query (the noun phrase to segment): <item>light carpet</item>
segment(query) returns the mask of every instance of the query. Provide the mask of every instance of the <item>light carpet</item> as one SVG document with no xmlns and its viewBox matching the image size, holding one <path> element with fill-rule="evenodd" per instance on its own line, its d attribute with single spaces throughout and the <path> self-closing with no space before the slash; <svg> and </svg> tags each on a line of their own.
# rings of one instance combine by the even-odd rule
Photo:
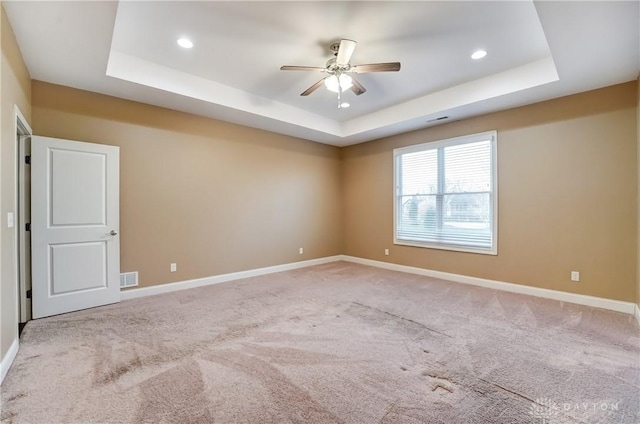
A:
<svg viewBox="0 0 640 424">
<path fill-rule="evenodd" d="M 328 264 L 216 285 L 126 301 L 113 305 L 28 322 L 23 334 L 18 355 L 1 388 L 2 423 L 518 423 L 640 423 L 640 335 L 638 324 L 630 315 L 342 262 Z"/>
</svg>

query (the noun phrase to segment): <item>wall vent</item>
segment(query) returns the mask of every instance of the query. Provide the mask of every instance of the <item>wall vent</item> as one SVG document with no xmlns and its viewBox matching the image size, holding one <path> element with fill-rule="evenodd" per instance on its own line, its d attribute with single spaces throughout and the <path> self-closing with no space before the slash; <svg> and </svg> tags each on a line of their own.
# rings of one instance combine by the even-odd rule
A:
<svg viewBox="0 0 640 424">
<path fill-rule="evenodd" d="M 138 284 L 138 273 L 137 271 L 135 272 L 120 273 L 120 286 L 121 288 L 137 286 Z"/>
</svg>

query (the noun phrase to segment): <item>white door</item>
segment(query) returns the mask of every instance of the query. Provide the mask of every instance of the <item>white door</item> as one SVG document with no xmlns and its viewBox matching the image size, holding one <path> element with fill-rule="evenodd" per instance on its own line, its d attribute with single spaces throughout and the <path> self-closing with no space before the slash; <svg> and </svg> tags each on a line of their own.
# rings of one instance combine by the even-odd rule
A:
<svg viewBox="0 0 640 424">
<path fill-rule="evenodd" d="M 32 296 L 32 314 L 34 319 L 43 317 L 113 303 L 120 301 L 119 275 L 119 147 L 33 136 L 31 146 L 31 184 Z"/>
</svg>

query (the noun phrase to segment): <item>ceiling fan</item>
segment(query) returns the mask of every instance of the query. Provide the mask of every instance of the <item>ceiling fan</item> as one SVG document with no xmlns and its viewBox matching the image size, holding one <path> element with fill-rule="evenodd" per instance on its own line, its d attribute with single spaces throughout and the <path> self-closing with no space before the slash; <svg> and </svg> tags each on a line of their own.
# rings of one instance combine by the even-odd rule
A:
<svg viewBox="0 0 640 424">
<path fill-rule="evenodd" d="M 352 66 L 349 62 L 358 42 L 348 39 L 343 39 L 339 42 L 332 43 L 329 48 L 335 56 L 327 61 L 325 67 L 298 66 L 282 66 L 280 70 L 307 71 L 325 72 L 329 75 L 314 84 L 301 93 L 301 96 L 307 96 L 324 84 L 326 88 L 338 94 L 338 108 L 348 107 L 348 103 L 341 103 L 341 97 L 343 92 L 349 89 L 357 95 L 363 94 L 366 90 L 362 85 L 353 78 L 352 74 L 362 73 L 383 72 L 394 72 L 399 71 L 401 66 L 400 62 L 379 63 L 358 65 Z"/>
</svg>

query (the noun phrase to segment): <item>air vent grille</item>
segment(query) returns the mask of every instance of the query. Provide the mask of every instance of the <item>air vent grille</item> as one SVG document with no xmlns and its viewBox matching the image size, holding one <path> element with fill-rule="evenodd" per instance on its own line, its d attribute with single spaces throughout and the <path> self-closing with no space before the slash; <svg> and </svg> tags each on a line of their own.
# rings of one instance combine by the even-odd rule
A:
<svg viewBox="0 0 640 424">
<path fill-rule="evenodd" d="M 138 273 L 137 271 L 135 272 L 120 273 L 120 286 L 121 288 L 137 286 L 138 284 Z"/>
<path fill-rule="evenodd" d="M 443 116 L 433 119 L 427 121 L 427 123 L 437 122 L 438 121 L 445 120 L 449 118 L 448 116 Z"/>
</svg>

